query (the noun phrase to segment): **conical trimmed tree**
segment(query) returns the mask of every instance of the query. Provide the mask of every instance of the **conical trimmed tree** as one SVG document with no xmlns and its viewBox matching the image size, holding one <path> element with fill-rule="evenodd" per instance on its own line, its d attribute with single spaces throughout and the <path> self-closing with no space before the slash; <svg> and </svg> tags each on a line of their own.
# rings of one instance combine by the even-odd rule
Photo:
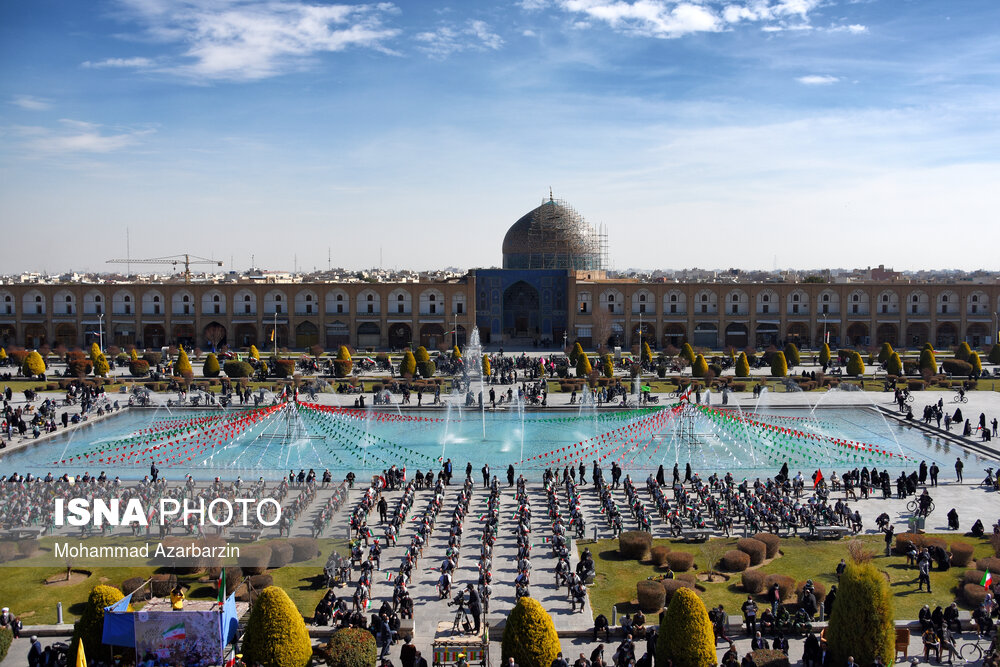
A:
<svg viewBox="0 0 1000 667">
<path fill-rule="evenodd" d="M 604 377 L 609 378 L 613 377 L 614 373 L 613 359 L 611 354 L 605 354 L 602 359 L 602 363 L 601 366 Z"/>
<path fill-rule="evenodd" d="M 353 363 L 350 352 L 345 345 L 341 345 L 338 350 L 334 363 L 334 372 L 336 377 L 341 378 L 349 377 L 353 369 Z"/>
<path fill-rule="evenodd" d="M 860 353 L 855 351 L 851 355 L 847 364 L 847 374 L 854 376 L 862 376 L 865 372 L 865 365 Z"/>
<path fill-rule="evenodd" d="M 895 375 L 897 376 L 902 375 L 903 369 L 902 362 L 897 352 L 893 351 L 886 363 L 886 367 L 888 375 Z"/>
<path fill-rule="evenodd" d="M 203 376 L 211 378 L 217 377 L 220 373 L 220 365 L 216 354 L 210 352 L 207 356 L 203 365 Z"/>
<path fill-rule="evenodd" d="M 801 365 L 800 354 L 798 348 L 792 343 L 787 343 L 784 349 L 784 353 L 787 365 L 793 367 Z"/>
<path fill-rule="evenodd" d="M 708 363 L 702 354 L 698 354 L 695 358 L 692 364 L 692 377 L 703 377 L 708 371 Z"/>
<path fill-rule="evenodd" d="M 93 361 L 93 371 L 95 376 L 106 377 L 110 371 L 110 366 L 103 352 L 99 352 L 97 356 Z"/>
<path fill-rule="evenodd" d="M 260 355 L 259 351 L 255 345 L 251 345 L 248 354 L 251 359 L 255 361 L 260 361 Z"/>
<path fill-rule="evenodd" d="M 741 352 L 735 364 L 735 377 L 745 378 L 750 376 L 750 369 L 748 360 L 745 352 Z"/>
<path fill-rule="evenodd" d="M 190 375 L 194 372 L 187 353 L 183 347 L 180 347 L 177 361 L 175 365 L 175 374 L 183 377 Z"/>
<path fill-rule="evenodd" d="M 695 359 L 695 354 L 693 349 L 690 344 L 685 342 L 682 346 L 679 356 L 683 359 L 687 360 L 688 364 L 693 364 Z"/>
<path fill-rule="evenodd" d="M 244 635 L 243 650 L 249 664 L 257 663 L 271 667 L 304 667 L 309 664 L 312 653 L 311 642 L 301 614 L 283 589 L 276 586 L 269 586 L 260 592 L 249 618 Z"/>
<path fill-rule="evenodd" d="M 589 377 L 593 370 L 590 360 L 586 354 L 580 354 L 577 360 L 576 367 L 576 376 L 582 378 Z"/>
<path fill-rule="evenodd" d="M 820 350 L 819 357 L 819 361 L 821 365 L 829 364 L 831 360 L 831 353 L 830 346 L 824 342 Z"/>
<path fill-rule="evenodd" d="M 891 356 L 894 352 L 892 347 L 889 342 L 883 342 L 879 351 L 877 358 L 880 363 L 887 363 Z"/>
<path fill-rule="evenodd" d="M 712 626 L 704 603 L 694 590 L 680 587 L 673 595 L 661 622 L 657 640 L 655 661 L 657 665 L 664 665 L 671 661 L 674 667 L 710 667 L 716 664 L 715 638 Z"/>
<path fill-rule="evenodd" d="M 569 354 L 569 359 L 571 364 L 575 366 L 578 362 L 579 356 L 585 353 L 580 342 L 576 342 L 573 346 Z"/>
<path fill-rule="evenodd" d="M 964 341 L 959 344 L 955 351 L 955 358 L 962 361 L 968 361 L 970 355 L 972 351 L 968 343 Z"/>
<path fill-rule="evenodd" d="M 771 377 L 785 377 L 788 373 L 788 367 L 784 353 L 780 351 L 772 353 L 771 362 Z"/>
<path fill-rule="evenodd" d="M 980 357 L 977 351 L 971 351 L 967 361 L 972 367 L 973 371 L 976 373 L 982 373 L 982 365 Z"/>
<path fill-rule="evenodd" d="M 426 348 L 423 345 L 419 346 L 414 354 L 415 359 L 418 364 L 430 361 L 430 356 Z"/>
<path fill-rule="evenodd" d="M 641 354 L 641 358 L 644 363 L 652 363 L 652 351 L 647 341 L 643 341 Z"/>
<path fill-rule="evenodd" d="M 44 360 L 40 354 L 33 349 L 25 358 L 23 364 L 22 371 L 25 376 L 32 377 L 44 374 L 46 370 L 46 365 Z"/>
<path fill-rule="evenodd" d="M 519 667 L 550 667 L 560 650 L 560 643 L 551 617 L 538 601 L 530 597 L 521 597 L 511 611 L 506 622 L 501 643 L 501 664 L 506 665 L 511 657 Z"/>
<path fill-rule="evenodd" d="M 399 374 L 404 377 L 413 377 L 416 375 L 417 367 L 417 363 L 413 353 L 408 348 L 405 352 L 399 368 Z"/>
<path fill-rule="evenodd" d="M 869 561 L 860 563 L 851 561 L 839 579 L 837 599 L 825 634 L 833 657 L 833 664 L 845 664 L 848 656 L 853 656 L 857 665 L 871 664 L 877 656 L 885 664 L 890 664 L 894 661 L 895 638 L 893 601 L 886 576 Z"/>
<path fill-rule="evenodd" d="M 484 354 L 482 358 L 481 372 L 484 377 L 490 376 L 492 371 L 491 364 L 488 354 Z"/>
<path fill-rule="evenodd" d="M 926 370 L 930 371 L 932 373 L 936 373 L 938 368 L 934 351 L 926 346 L 921 351 L 918 365 L 921 371 Z"/>
</svg>

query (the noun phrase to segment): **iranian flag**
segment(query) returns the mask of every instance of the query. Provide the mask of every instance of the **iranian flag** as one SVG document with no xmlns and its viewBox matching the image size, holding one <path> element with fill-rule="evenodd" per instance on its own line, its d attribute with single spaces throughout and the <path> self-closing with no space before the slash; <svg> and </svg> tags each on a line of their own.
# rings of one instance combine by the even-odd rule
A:
<svg viewBox="0 0 1000 667">
<path fill-rule="evenodd" d="M 183 640 L 186 636 L 183 622 L 179 623 L 165 630 L 162 635 L 163 640 L 167 641 L 176 640 Z"/>
<path fill-rule="evenodd" d="M 225 600 L 226 594 L 225 567 L 222 567 L 217 581 L 218 589 L 217 600 L 219 604 L 223 604 Z"/>
<path fill-rule="evenodd" d="M 980 583 L 984 588 L 989 588 L 992 583 L 992 577 L 990 572 L 987 569 Z"/>
</svg>

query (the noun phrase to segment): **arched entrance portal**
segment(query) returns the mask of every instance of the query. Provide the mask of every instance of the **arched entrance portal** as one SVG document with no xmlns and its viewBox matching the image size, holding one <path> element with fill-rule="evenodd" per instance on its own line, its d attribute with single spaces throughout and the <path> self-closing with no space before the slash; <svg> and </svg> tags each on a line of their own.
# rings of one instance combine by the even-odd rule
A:
<svg viewBox="0 0 1000 667">
<path fill-rule="evenodd" d="M 442 345 L 448 347 L 443 327 L 439 324 L 424 324 L 420 330 L 420 344 L 430 351 L 438 348 Z"/>
<path fill-rule="evenodd" d="M 726 327 L 725 336 L 724 347 L 728 348 L 731 347 L 737 350 L 741 350 L 747 347 L 748 343 L 748 330 L 746 325 L 742 323 L 731 323 Z"/>
<path fill-rule="evenodd" d="M 358 325 L 358 348 L 375 348 L 379 346 L 381 333 L 379 325 L 373 322 L 365 322 Z"/>
<path fill-rule="evenodd" d="M 893 346 L 897 346 L 899 344 L 898 337 L 898 329 L 896 325 L 889 323 L 883 323 L 878 325 L 876 332 L 876 346 L 886 342 Z"/>
<path fill-rule="evenodd" d="M 148 324 L 143 329 L 143 344 L 148 349 L 157 349 L 165 346 L 166 337 L 164 327 L 158 324 Z"/>
<path fill-rule="evenodd" d="M 928 325 L 924 323 L 909 323 L 907 326 L 907 338 L 904 342 L 911 347 L 920 347 L 925 343 L 929 341 L 929 332 Z"/>
<path fill-rule="evenodd" d="M 808 347 L 810 343 L 808 326 L 804 323 L 800 322 L 795 322 L 788 325 L 786 337 L 788 341 L 794 344 L 799 348 Z"/>
<path fill-rule="evenodd" d="M 694 346 L 715 349 L 718 347 L 718 326 L 714 323 L 701 322 L 695 326 L 694 337 Z"/>
<path fill-rule="evenodd" d="M 671 346 L 679 349 L 686 341 L 686 330 L 684 326 L 679 324 L 668 324 L 665 328 L 663 336 L 663 340 L 664 346 Z"/>
<path fill-rule="evenodd" d="M 227 339 L 227 328 L 218 322 L 214 321 L 204 327 L 203 332 L 203 337 L 206 345 L 210 350 L 215 351 L 226 345 Z"/>
<path fill-rule="evenodd" d="M 319 343 L 319 334 L 317 326 L 313 322 L 305 321 L 297 325 L 295 329 L 296 337 L 296 347 L 302 349 L 307 349 Z"/>
<path fill-rule="evenodd" d="M 412 341 L 412 331 L 410 326 L 404 323 L 395 323 L 390 326 L 388 336 L 388 341 L 390 349 L 401 349 L 409 346 Z"/>
<path fill-rule="evenodd" d="M 518 281 L 509 287 L 504 294 L 503 303 L 504 328 L 513 338 L 532 336 L 539 332 L 539 296 L 537 290 L 526 282 Z"/>
<path fill-rule="evenodd" d="M 856 322 L 849 325 L 846 333 L 847 337 L 846 344 L 856 347 L 866 346 L 870 343 L 869 330 L 866 324 L 860 322 Z"/>
</svg>

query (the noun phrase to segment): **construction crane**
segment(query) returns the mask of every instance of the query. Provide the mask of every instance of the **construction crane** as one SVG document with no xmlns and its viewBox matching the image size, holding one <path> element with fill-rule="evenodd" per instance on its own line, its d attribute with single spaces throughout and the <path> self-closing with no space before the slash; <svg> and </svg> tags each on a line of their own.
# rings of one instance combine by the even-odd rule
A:
<svg viewBox="0 0 1000 667">
<path fill-rule="evenodd" d="M 185 253 L 177 255 L 157 258 L 141 259 L 115 259 L 107 260 L 107 264 L 170 264 L 176 267 L 181 262 L 184 266 L 184 277 L 185 283 L 190 283 L 190 266 L 193 264 L 209 264 L 219 266 L 224 266 L 222 261 L 205 258 Z"/>
</svg>

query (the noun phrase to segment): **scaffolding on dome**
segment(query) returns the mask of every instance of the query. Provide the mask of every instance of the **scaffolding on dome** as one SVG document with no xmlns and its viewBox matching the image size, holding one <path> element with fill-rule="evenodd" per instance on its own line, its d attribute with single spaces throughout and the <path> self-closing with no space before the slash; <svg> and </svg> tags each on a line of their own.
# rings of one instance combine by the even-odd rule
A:
<svg viewBox="0 0 1000 667">
<path fill-rule="evenodd" d="M 531 269 L 564 268 L 583 270 L 597 270 L 606 269 L 608 264 L 607 230 L 603 225 L 596 227 L 590 224 L 565 200 L 553 198 L 550 192 L 550 198 L 542 200 L 542 205 L 532 212 L 534 218 L 526 233 L 531 253 L 523 256 L 527 259 L 526 266 L 509 267 Z"/>
</svg>

